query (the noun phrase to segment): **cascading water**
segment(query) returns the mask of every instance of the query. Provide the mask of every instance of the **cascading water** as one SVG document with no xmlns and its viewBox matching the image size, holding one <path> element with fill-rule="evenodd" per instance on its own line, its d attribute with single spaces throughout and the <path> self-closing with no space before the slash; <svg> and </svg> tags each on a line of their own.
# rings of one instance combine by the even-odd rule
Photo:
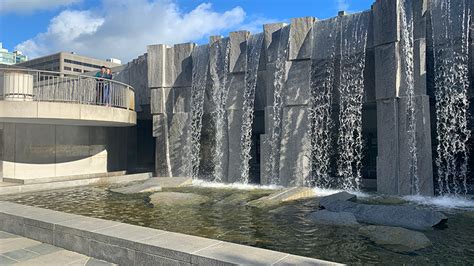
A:
<svg viewBox="0 0 474 266">
<path fill-rule="evenodd" d="M 286 72 L 286 63 L 288 51 L 288 45 L 289 27 L 287 26 L 281 29 L 280 39 L 277 58 L 275 63 L 274 86 L 272 116 L 273 116 L 272 122 L 272 130 L 269 142 L 267 145 L 270 145 L 270 158 L 266 170 L 270 177 L 270 184 L 274 185 L 279 184 L 280 179 L 279 176 L 279 165 L 280 145 L 282 125 L 283 97 L 283 90 Z"/>
<path fill-rule="evenodd" d="M 247 70 L 245 74 L 245 88 L 243 106 L 241 140 L 241 183 L 248 184 L 249 180 L 249 174 L 250 170 L 249 163 L 251 156 L 250 152 L 252 144 L 252 128 L 254 117 L 254 111 L 255 93 L 257 82 L 258 69 L 263 40 L 263 33 L 250 36 L 247 42 Z"/>
<path fill-rule="evenodd" d="M 467 193 L 468 155 L 467 143 L 471 133 L 468 126 L 468 120 L 469 100 L 468 96 L 469 82 L 469 28 L 471 16 L 468 0 L 433 0 L 431 4 L 434 59 L 434 80 L 436 107 L 437 154 L 436 161 L 439 194 L 454 194 Z"/>
<path fill-rule="evenodd" d="M 193 62 L 191 96 L 191 112 L 192 116 L 191 123 L 191 154 L 192 176 L 193 179 L 197 179 L 199 174 L 200 154 L 202 121 L 203 115 L 203 108 L 205 92 L 207 82 L 207 78 L 209 62 L 209 45 L 203 45 L 195 48 L 192 55 Z"/>
<path fill-rule="evenodd" d="M 350 19 L 347 17 L 341 17 L 341 55 L 340 78 L 339 90 L 340 94 L 339 125 L 340 124 L 338 139 L 338 149 L 339 155 L 337 169 L 338 176 L 342 178 L 341 186 L 343 189 L 358 190 L 360 186 L 361 176 L 362 146 L 362 110 L 364 86 L 365 52 L 366 48 L 368 27 L 368 18 L 367 13 L 353 14 Z"/>
<path fill-rule="evenodd" d="M 414 53 L 413 18 L 412 1 L 405 1 L 399 1 L 399 6 L 401 22 L 401 40 L 400 44 L 401 50 L 401 63 L 406 89 L 406 94 L 407 100 L 406 111 L 408 144 L 410 156 L 409 166 L 409 180 L 411 180 L 411 194 L 419 194 L 418 162 L 417 155 L 416 127 L 415 106 L 414 95 L 415 97 L 414 74 Z"/>
<path fill-rule="evenodd" d="M 214 182 L 222 182 L 225 175 L 223 166 L 224 160 L 224 139 L 227 131 L 226 126 L 226 106 L 228 94 L 228 89 L 226 88 L 229 59 L 230 43 L 228 37 L 220 40 L 216 42 L 217 56 L 217 63 L 212 65 L 215 69 L 211 70 L 211 78 L 213 81 L 213 93 L 212 97 L 215 104 L 214 122 L 215 128 L 215 144 L 212 159 L 214 168 L 213 175 Z"/>
<path fill-rule="evenodd" d="M 335 20 L 328 20 L 326 21 L 316 22 L 313 29 L 314 39 L 314 47 L 318 47 L 313 56 L 311 67 L 310 86 L 311 96 L 309 108 L 311 151 L 311 170 L 310 180 L 307 180 L 307 186 L 316 186 L 322 188 L 329 188 L 332 184 L 332 179 L 329 174 L 330 163 L 331 137 L 331 130 L 333 126 L 332 117 L 332 102 L 335 72 L 337 24 Z"/>
</svg>

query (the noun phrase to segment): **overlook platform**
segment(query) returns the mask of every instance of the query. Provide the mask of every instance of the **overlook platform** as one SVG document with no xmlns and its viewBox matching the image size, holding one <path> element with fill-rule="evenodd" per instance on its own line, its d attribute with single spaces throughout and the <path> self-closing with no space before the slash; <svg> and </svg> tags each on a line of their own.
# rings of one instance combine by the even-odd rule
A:
<svg viewBox="0 0 474 266">
<path fill-rule="evenodd" d="M 57 72 L 11 68 L 0 68 L 0 122 L 17 123 L 44 124 L 88 126 L 123 127 L 136 125 L 136 116 L 134 98 L 134 89 L 129 85 L 113 80 L 98 79 L 90 76 L 74 75 L 66 75 Z"/>
</svg>

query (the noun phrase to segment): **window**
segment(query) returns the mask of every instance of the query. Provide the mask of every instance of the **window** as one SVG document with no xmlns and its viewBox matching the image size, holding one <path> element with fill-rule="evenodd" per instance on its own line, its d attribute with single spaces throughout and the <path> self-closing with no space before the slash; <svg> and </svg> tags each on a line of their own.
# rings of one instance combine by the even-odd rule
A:
<svg viewBox="0 0 474 266">
<path fill-rule="evenodd" d="M 64 62 L 72 64 L 84 66 L 93 68 L 100 69 L 100 66 L 98 65 L 82 62 L 77 61 L 68 59 L 64 59 Z"/>
<path fill-rule="evenodd" d="M 80 69 L 74 68 L 73 71 L 76 72 L 82 73 L 82 70 Z"/>
<path fill-rule="evenodd" d="M 71 67 L 66 67 L 65 65 L 64 70 L 71 71 Z"/>
</svg>

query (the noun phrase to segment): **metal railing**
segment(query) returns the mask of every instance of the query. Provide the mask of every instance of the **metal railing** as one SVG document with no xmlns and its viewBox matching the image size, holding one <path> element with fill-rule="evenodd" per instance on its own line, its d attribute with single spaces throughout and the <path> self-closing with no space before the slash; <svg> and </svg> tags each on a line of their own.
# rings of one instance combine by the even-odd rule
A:
<svg viewBox="0 0 474 266">
<path fill-rule="evenodd" d="M 67 74 L 56 72 L 30 69 L 14 68 L 0 68 L 0 100 L 23 101 L 60 102 L 67 103 L 86 104 L 107 106 L 131 110 L 135 110 L 134 95 L 134 88 L 118 81 L 82 75 Z"/>
</svg>

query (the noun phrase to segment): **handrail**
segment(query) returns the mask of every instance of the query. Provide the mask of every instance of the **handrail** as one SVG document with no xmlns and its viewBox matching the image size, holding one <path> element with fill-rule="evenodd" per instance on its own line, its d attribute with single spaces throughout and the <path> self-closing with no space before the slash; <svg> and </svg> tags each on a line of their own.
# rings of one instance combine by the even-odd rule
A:
<svg viewBox="0 0 474 266">
<path fill-rule="evenodd" d="M 69 74 L 58 72 L 32 69 L 11 67 L 13 68 L 0 68 L 0 100 L 29 101 L 68 102 L 86 104 L 102 105 L 133 110 L 135 109 L 134 96 L 134 88 L 127 84 L 118 81 L 77 74 Z"/>
<path fill-rule="evenodd" d="M 87 75 L 77 74 L 72 74 L 54 71 L 42 70 L 34 69 L 30 68 L 14 67 L 8 68 L 4 68 L 0 67 L 0 73 L 5 70 L 8 71 L 14 71 L 16 70 L 30 72 L 35 72 L 49 73 L 59 75 L 75 76 L 79 77 L 88 78 L 95 78 L 97 77 Z M 131 86 L 128 84 L 117 81 L 112 79 L 111 82 L 119 84 L 130 87 L 131 90 L 135 91 L 135 89 Z"/>
</svg>

